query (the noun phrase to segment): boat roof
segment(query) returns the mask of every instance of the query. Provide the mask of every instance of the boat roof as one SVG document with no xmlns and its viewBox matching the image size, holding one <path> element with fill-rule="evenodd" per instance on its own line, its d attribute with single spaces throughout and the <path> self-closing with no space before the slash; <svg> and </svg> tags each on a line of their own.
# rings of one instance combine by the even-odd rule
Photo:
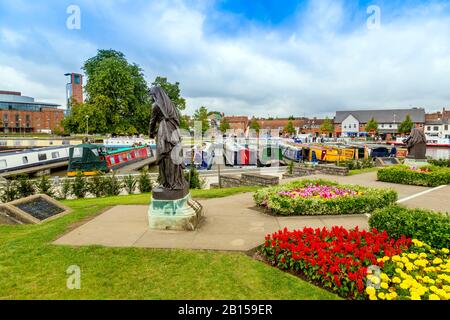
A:
<svg viewBox="0 0 450 320">
<path fill-rule="evenodd" d="M 56 150 L 65 149 L 69 148 L 69 146 L 52 146 L 54 147 L 50 147 L 36 148 L 26 149 L 11 151 L 2 152 L 0 153 L 0 157 L 14 155 L 20 154 L 24 154 L 36 152 L 40 152 Z"/>
</svg>

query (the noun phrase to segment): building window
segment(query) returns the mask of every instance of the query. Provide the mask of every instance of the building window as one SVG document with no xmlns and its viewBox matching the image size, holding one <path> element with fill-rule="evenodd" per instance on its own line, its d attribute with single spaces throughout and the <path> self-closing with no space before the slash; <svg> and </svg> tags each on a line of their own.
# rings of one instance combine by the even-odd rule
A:
<svg viewBox="0 0 450 320">
<path fill-rule="evenodd" d="M 389 128 L 392 128 L 392 124 L 389 124 Z"/>
<path fill-rule="evenodd" d="M 52 152 L 52 159 L 56 159 L 60 157 L 59 152 Z"/>
<path fill-rule="evenodd" d="M 4 114 L 3 117 L 3 121 L 8 121 L 8 114 Z"/>
<path fill-rule="evenodd" d="M 29 157 L 25 156 L 21 159 L 23 160 L 23 164 L 28 164 L 28 158 Z"/>
<path fill-rule="evenodd" d="M 30 116 L 28 113 L 26 116 L 26 121 L 29 122 L 30 120 Z"/>
<path fill-rule="evenodd" d="M 354 128 L 356 128 L 356 124 L 354 124 Z"/>
<path fill-rule="evenodd" d="M 431 131 L 431 127 L 429 126 L 427 126 L 427 131 Z"/>
<path fill-rule="evenodd" d="M 439 131 L 439 127 L 435 126 L 433 128 L 434 131 Z"/>
<path fill-rule="evenodd" d="M 38 153 L 38 159 L 39 161 L 43 161 L 47 160 L 47 156 L 46 153 Z"/>
<path fill-rule="evenodd" d="M 448 125 L 445 125 L 444 128 L 445 131 L 449 130 L 448 129 Z"/>
<path fill-rule="evenodd" d="M 15 117 L 15 121 L 19 121 L 20 117 L 19 114 L 16 114 Z"/>
</svg>

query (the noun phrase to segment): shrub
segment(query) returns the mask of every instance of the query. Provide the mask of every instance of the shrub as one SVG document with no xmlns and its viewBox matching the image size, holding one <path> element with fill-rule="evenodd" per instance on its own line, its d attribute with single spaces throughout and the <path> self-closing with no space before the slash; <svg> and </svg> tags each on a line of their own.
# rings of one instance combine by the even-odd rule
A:
<svg viewBox="0 0 450 320">
<path fill-rule="evenodd" d="M 442 167 L 450 167 L 450 158 L 446 159 L 428 159 L 428 163 L 430 163 L 432 165 Z"/>
<path fill-rule="evenodd" d="M 77 198 L 84 198 L 88 190 L 87 186 L 86 179 L 79 171 L 76 176 L 72 182 L 71 187 L 71 193 Z"/>
<path fill-rule="evenodd" d="M 54 195 L 53 189 L 52 182 L 47 175 L 42 175 L 38 181 L 36 183 L 36 189 L 39 194 L 45 194 L 51 197 Z"/>
<path fill-rule="evenodd" d="M 403 184 L 424 186 L 433 187 L 441 185 L 445 185 L 450 183 L 450 168 L 446 168 L 434 166 L 426 166 L 419 168 L 409 168 L 408 166 L 400 165 L 380 169 L 377 173 L 378 180 L 380 181 Z"/>
<path fill-rule="evenodd" d="M 88 185 L 88 189 L 90 193 L 96 197 L 101 197 L 105 195 L 106 194 L 105 185 L 105 180 L 103 176 L 101 175 L 96 175 L 89 179 Z"/>
<path fill-rule="evenodd" d="M 70 180 L 65 178 L 59 190 L 59 198 L 63 199 L 67 199 L 72 193 L 71 194 L 72 189 L 72 185 Z"/>
<path fill-rule="evenodd" d="M 19 197 L 22 198 L 27 197 L 34 194 L 35 192 L 34 185 L 27 175 L 22 175 L 18 177 L 17 181 L 18 183 L 17 188 Z"/>
<path fill-rule="evenodd" d="M 341 227 L 333 227 L 330 231 L 325 228 L 321 229 L 305 228 L 301 230 L 288 231 L 286 228 L 266 237 L 264 243 L 259 250 L 269 263 L 283 270 L 289 270 L 306 277 L 310 280 L 344 297 L 356 299 L 365 299 L 365 281 L 368 269 L 371 265 L 383 267 L 383 262 L 380 258 L 397 255 L 409 247 L 411 240 L 404 237 L 397 240 L 391 240 L 386 232 L 379 233 L 375 229 L 371 232 L 361 231 L 357 228 L 349 231 Z"/>
<path fill-rule="evenodd" d="M 383 209 L 377 210 L 372 214 L 369 220 L 369 225 L 373 228 L 380 230 L 385 230 L 391 237 L 398 238 L 404 235 L 408 237 L 419 239 L 436 248 L 446 248 L 450 247 L 450 217 L 443 214 L 428 210 L 418 209 L 410 209 L 396 205 L 387 207 Z"/>
<path fill-rule="evenodd" d="M 123 182 L 125 189 L 126 190 L 128 194 L 133 194 L 133 193 L 135 190 L 137 185 L 137 181 L 133 176 L 129 175 L 124 177 Z"/>
<path fill-rule="evenodd" d="M 200 176 L 198 171 L 195 167 L 191 167 L 190 170 L 186 171 L 185 174 L 185 179 L 188 181 L 190 190 L 191 189 L 203 189 L 206 183 L 206 181 L 202 178 Z"/>
<path fill-rule="evenodd" d="M 287 169 L 287 173 L 291 175 L 293 174 L 294 162 L 295 161 L 290 161 L 288 164 Z"/>
<path fill-rule="evenodd" d="M 0 198 L 2 202 L 9 202 L 15 200 L 19 198 L 18 185 L 17 181 L 13 180 L 6 180 L 6 181 L 2 189 Z"/>
<path fill-rule="evenodd" d="M 374 275 L 367 277 L 374 285 L 366 287 L 366 293 L 370 300 L 450 300 L 450 260 L 448 247 L 437 250 L 427 244 L 414 238 L 410 247 L 400 255 L 396 255 L 383 258 L 384 264 L 378 277 Z"/>
<path fill-rule="evenodd" d="M 341 161 L 339 162 L 339 166 L 348 168 L 349 170 L 362 169 L 366 168 L 370 168 L 374 167 L 374 162 L 371 160 L 373 159 L 362 159 L 358 160 L 351 160 Z"/>
<path fill-rule="evenodd" d="M 371 213 L 373 210 L 387 206 L 394 203 L 397 199 L 397 193 L 391 189 L 376 189 L 350 185 L 342 185 L 326 180 L 299 180 L 284 185 L 260 189 L 254 195 L 254 199 L 257 205 L 268 209 L 271 213 L 283 215 L 325 215 L 356 214 Z"/>
<path fill-rule="evenodd" d="M 152 191 L 152 183 L 147 170 L 142 170 L 138 180 L 138 186 L 141 193 L 147 193 Z"/>
<path fill-rule="evenodd" d="M 122 183 L 115 175 L 115 173 L 104 178 L 106 195 L 111 196 L 116 196 L 120 194 L 122 189 Z"/>
</svg>

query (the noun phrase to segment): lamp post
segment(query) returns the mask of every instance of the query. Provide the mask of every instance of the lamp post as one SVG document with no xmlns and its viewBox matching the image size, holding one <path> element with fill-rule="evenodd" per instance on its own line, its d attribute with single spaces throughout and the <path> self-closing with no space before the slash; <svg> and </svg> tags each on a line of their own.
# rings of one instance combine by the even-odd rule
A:
<svg viewBox="0 0 450 320">
<path fill-rule="evenodd" d="M 89 119 L 89 115 L 87 115 L 85 116 L 86 122 L 86 139 L 88 142 L 88 131 Z"/>
</svg>

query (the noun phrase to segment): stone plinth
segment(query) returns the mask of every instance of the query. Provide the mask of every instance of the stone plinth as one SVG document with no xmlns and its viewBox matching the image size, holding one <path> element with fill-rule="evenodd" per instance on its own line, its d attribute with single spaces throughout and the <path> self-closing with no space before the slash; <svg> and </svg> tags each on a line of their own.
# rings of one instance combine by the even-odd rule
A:
<svg viewBox="0 0 450 320">
<path fill-rule="evenodd" d="M 429 164 L 427 160 L 428 159 L 417 159 L 405 158 L 404 164 L 407 165 L 412 168 L 413 167 L 417 168 L 420 167 L 425 166 Z"/>
<path fill-rule="evenodd" d="M 192 199 L 189 191 L 184 197 L 177 199 L 172 199 L 177 193 L 183 194 L 185 193 L 180 191 L 178 192 L 168 192 L 166 196 L 163 196 L 162 192 L 158 192 L 159 190 L 154 194 L 152 194 L 152 202 L 151 202 L 148 214 L 149 218 L 149 225 L 151 229 L 166 230 L 191 231 L 196 229 L 201 221 L 202 217 L 202 207 L 199 203 Z"/>
</svg>

